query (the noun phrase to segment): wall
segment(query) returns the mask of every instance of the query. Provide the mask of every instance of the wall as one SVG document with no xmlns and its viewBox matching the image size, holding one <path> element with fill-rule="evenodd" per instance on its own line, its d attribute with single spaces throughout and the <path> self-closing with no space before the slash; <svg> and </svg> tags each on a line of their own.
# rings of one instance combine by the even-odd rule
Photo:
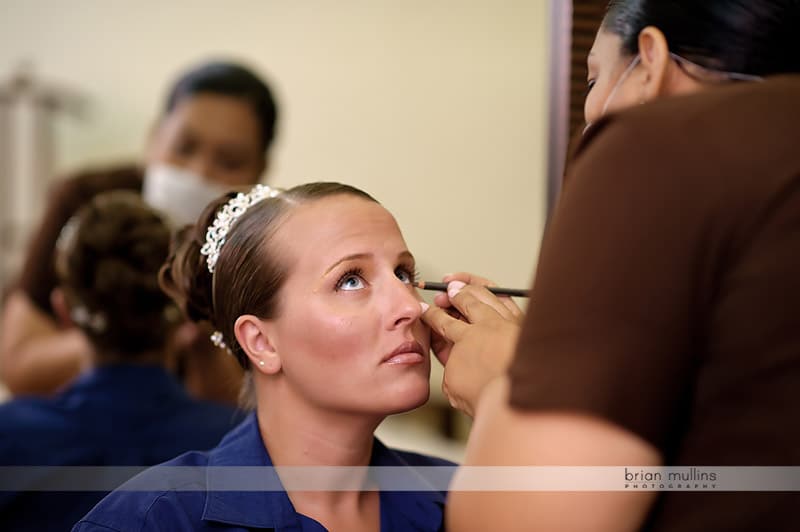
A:
<svg viewBox="0 0 800 532">
<path fill-rule="evenodd" d="M 276 90 L 283 116 L 268 180 L 282 187 L 310 180 L 340 180 L 365 188 L 385 204 L 398 219 L 424 279 L 437 279 L 448 271 L 467 270 L 479 272 L 509 286 L 524 286 L 530 283 L 544 220 L 545 199 L 547 14 L 545 1 L 516 0 L 400 1 L 378 0 L 210 1 L 0 0 L 0 82 L 23 61 L 30 61 L 41 80 L 83 91 L 91 102 L 83 120 L 64 116 L 56 125 L 58 171 L 138 157 L 169 82 L 180 68 L 211 56 L 245 60 L 266 75 Z"/>
</svg>

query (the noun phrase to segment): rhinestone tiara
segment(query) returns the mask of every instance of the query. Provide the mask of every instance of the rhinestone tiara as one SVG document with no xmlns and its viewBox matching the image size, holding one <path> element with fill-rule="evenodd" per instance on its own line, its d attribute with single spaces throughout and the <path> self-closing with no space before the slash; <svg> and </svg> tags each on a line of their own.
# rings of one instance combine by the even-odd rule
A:
<svg viewBox="0 0 800 532">
<path fill-rule="evenodd" d="M 226 240 L 227 235 L 233 225 L 250 207 L 266 198 L 276 197 L 281 190 L 257 183 L 248 193 L 239 193 L 225 204 L 217 213 L 213 222 L 206 232 L 206 241 L 199 252 L 206 257 L 208 271 L 213 274 L 221 250 Z"/>
</svg>

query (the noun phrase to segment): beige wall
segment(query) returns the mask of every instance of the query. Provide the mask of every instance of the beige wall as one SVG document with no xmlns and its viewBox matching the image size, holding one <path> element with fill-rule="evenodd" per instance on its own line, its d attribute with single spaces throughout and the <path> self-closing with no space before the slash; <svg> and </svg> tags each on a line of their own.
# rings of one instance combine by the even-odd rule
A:
<svg viewBox="0 0 800 532">
<path fill-rule="evenodd" d="M 179 69 L 210 56 L 241 58 L 262 71 L 276 89 L 283 114 L 269 180 L 283 187 L 310 180 L 341 180 L 367 189 L 396 214 L 424 279 L 437 279 L 448 271 L 473 270 L 510 286 L 525 286 L 530 282 L 544 218 L 547 25 L 546 2 L 537 0 L 313 0 L 160 1 L 152 0 L 0 0 L 0 80 L 7 77 L 21 60 L 32 61 L 40 77 L 85 91 L 91 102 L 86 120 L 60 119 L 57 130 L 59 170 L 73 170 L 85 164 L 137 158 L 168 83 Z"/>
</svg>

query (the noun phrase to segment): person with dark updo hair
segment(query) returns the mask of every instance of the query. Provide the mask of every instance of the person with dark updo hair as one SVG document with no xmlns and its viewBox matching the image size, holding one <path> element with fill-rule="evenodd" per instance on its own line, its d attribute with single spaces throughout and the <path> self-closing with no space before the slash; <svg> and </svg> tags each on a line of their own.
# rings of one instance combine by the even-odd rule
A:
<svg viewBox="0 0 800 532">
<path fill-rule="evenodd" d="M 93 368 L 53 398 L 20 397 L 0 406 L 0 466 L 151 466 L 189 450 L 212 448 L 240 418 L 232 407 L 190 399 L 180 383 L 164 369 L 166 347 L 175 327 L 182 321 L 180 310 L 159 287 L 158 272 L 169 252 L 170 230 L 163 218 L 132 191 L 114 191 L 98 195 L 65 226 L 57 246 L 58 287 L 54 301 L 59 313 L 83 332 L 93 347 Z M 104 493 L 74 491 L 81 486 L 69 486 L 70 493 L 45 492 L 49 477 L 33 468 L 16 479 L 20 491 L 0 492 L 0 520 L 3 530 L 66 530 L 103 497 Z"/>
<path fill-rule="evenodd" d="M 96 194 L 111 190 L 130 190 L 141 194 L 147 203 L 161 212 L 175 228 L 194 222 L 207 203 L 234 187 L 248 187 L 259 181 L 269 167 L 270 149 L 276 134 L 278 108 L 271 89 L 256 73 L 244 65 L 223 59 L 196 64 L 180 74 L 168 91 L 163 108 L 148 137 L 142 165 L 91 169 L 58 181 L 51 192 L 41 223 L 34 232 L 18 282 L 13 285 L 3 306 L 0 327 L 0 377 L 13 394 L 50 394 L 76 377 L 91 359 L 91 346 L 79 329 L 58 322 L 52 299 L 56 280 L 53 264 L 54 245 L 66 221 Z M 177 330 L 170 365 L 194 396 L 235 403 L 241 377 L 238 367 L 211 346 L 205 333 L 188 324 Z"/>
<path fill-rule="evenodd" d="M 498 299 L 466 273 L 448 277 L 449 288 L 421 318 L 433 328 L 432 344 L 444 363 L 445 392 L 452 403 L 475 416 L 464 461 L 467 466 L 586 466 L 586 480 L 565 485 L 552 478 L 561 491 L 468 491 L 456 475 L 448 502 L 447 529 L 458 532 L 491 530 L 558 531 L 796 531 L 800 492 L 788 491 L 800 462 L 800 243 L 800 0 L 611 0 L 588 59 L 589 89 L 585 104 L 586 129 L 568 163 L 562 190 L 542 240 L 530 302 L 522 325 L 491 310 Z M 617 466 L 605 476 L 589 467 Z"/>
<path fill-rule="evenodd" d="M 225 347 L 247 372 L 255 411 L 208 453 L 190 452 L 163 465 L 209 467 L 202 485 L 175 480 L 173 490 L 144 492 L 132 486 L 147 480 L 147 472 L 108 496 L 73 529 L 82 532 L 93 530 L 137 531 L 157 528 L 171 531 L 260 529 L 373 531 L 377 530 L 442 531 L 445 493 L 419 476 L 420 491 L 376 491 L 375 479 L 366 475 L 365 466 L 450 466 L 445 460 L 387 448 L 372 434 L 386 416 L 420 407 L 429 398 L 430 331 L 420 320 L 420 297 L 414 285 L 415 262 L 392 215 L 365 192 L 339 183 L 310 183 L 281 192 L 259 185 L 247 194 L 230 194 L 211 204 L 191 231 L 187 230 L 162 271 L 162 284 L 193 320 L 209 322 L 214 329 L 214 342 Z M 302 486 L 288 481 L 285 468 L 278 471 L 278 486 L 254 492 L 254 481 L 269 481 L 273 465 L 307 468 L 319 472 Z M 317 466 L 336 466 L 339 473 L 331 479 Z M 235 466 L 239 472 L 225 480 L 225 466 Z"/>
</svg>

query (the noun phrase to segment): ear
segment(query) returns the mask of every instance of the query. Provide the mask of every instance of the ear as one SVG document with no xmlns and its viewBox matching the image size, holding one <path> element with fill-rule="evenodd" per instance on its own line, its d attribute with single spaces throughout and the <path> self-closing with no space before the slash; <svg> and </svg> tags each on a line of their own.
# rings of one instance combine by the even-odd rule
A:
<svg viewBox="0 0 800 532">
<path fill-rule="evenodd" d="M 641 31 L 638 38 L 639 52 L 642 65 L 646 74 L 640 97 L 640 103 L 651 100 L 661 95 L 665 92 L 668 79 L 667 75 L 671 64 L 670 57 L 670 51 L 664 34 L 657 28 L 653 26 L 648 26 Z"/>
<path fill-rule="evenodd" d="M 234 333 L 237 340 L 249 359 L 253 370 L 269 375 L 276 375 L 281 369 L 281 359 L 275 348 L 271 338 L 272 328 L 270 323 L 252 315 L 241 315 L 234 324 Z"/>
<path fill-rule="evenodd" d="M 55 315 L 59 324 L 64 327 L 72 327 L 75 325 L 70 314 L 70 307 L 67 301 L 66 295 L 63 289 L 57 287 L 52 290 L 50 296 L 50 301 Z"/>
</svg>

